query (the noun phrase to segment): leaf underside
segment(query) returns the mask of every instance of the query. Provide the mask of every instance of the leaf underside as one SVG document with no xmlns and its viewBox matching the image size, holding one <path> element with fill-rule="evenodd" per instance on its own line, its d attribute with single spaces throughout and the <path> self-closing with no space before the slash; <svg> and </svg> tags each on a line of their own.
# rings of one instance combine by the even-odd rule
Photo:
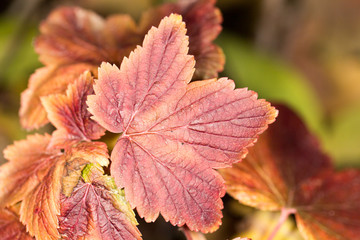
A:
<svg viewBox="0 0 360 240">
<path fill-rule="evenodd" d="M 359 184 L 360 175 L 359 171 L 351 170 L 340 172 L 335 172 L 328 157 L 321 151 L 317 139 L 309 133 L 302 121 L 289 109 L 284 106 L 277 106 L 279 113 L 276 123 L 270 126 L 268 130 L 260 137 L 258 143 L 250 149 L 247 157 L 241 162 L 228 169 L 224 169 L 220 171 L 226 181 L 228 193 L 244 204 L 264 210 L 279 210 L 283 208 L 295 208 L 297 224 L 303 235 L 308 239 L 330 240 L 341 239 L 355 239 L 360 233 L 360 204 Z"/>
</svg>

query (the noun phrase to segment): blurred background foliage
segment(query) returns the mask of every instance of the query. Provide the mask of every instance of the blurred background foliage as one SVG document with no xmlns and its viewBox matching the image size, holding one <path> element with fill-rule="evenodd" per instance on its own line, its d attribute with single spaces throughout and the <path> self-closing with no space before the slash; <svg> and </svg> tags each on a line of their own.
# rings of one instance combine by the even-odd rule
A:
<svg viewBox="0 0 360 240">
<path fill-rule="evenodd" d="M 351 167 L 360 167 L 360 27 L 360 1 L 356 0 L 218 0 L 217 4 L 223 14 L 223 32 L 216 42 L 223 48 L 226 58 L 225 70 L 221 75 L 234 79 L 238 87 L 246 87 L 259 93 L 260 97 L 275 103 L 284 103 L 292 107 L 304 120 L 308 126 L 320 139 L 323 148 L 334 160 L 338 168 Z M 0 151 L 15 140 L 24 138 L 27 134 L 20 126 L 18 116 L 20 93 L 26 88 L 29 77 L 40 64 L 32 46 L 33 39 L 38 33 L 38 26 L 51 10 L 60 5 L 76 5 L 93 10 L 104 16 L 116 13 L 127 13 L 138 19 L 142 12 L 151 6 L 168 1 L 161 0 L 77 0 L 1 0 L 0 5 Z M 276 213 L 260 213 L 254 210 L 240 205 L 229 197 L 225 197 L 224 222 L 220 230 L 207 238 L 212 239 L 227 239 L 238 235 L 260 239 L 264 239 L 278 217 Z M 182 239 L 182 235 L 175 227 L 171 227 L 162 220 L 158 220 L 156 224 L 144 224 L 140 219 L 140 227 L 145 239 Z M 276 239 L 301 239 L 291 220 L 282 228 Z M 5 161 L 0 154 L 0 163 Z"/>
</svg>

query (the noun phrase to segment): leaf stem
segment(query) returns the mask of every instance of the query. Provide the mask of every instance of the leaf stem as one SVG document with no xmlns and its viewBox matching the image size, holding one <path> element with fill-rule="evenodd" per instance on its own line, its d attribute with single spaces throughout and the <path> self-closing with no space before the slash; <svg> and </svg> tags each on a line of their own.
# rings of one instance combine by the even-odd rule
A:
<svg viewBox="0 0 360 240">
<path fill-rule="evenodd" d="M 290 208 L 282 208 L 280 217 L 278 221 L 278 222 L 267 240 L 273 240 L 275 236 L 276 235 L 283 224 L 287 219 L 289 216 L 290 215 L 296 213 L 296 209 Z"/>
</svg>

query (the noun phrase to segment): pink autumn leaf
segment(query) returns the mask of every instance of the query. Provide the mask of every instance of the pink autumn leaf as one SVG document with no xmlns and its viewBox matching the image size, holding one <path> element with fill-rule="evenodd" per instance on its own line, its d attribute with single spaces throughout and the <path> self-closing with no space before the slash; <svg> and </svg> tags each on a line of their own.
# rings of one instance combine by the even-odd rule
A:
<svg viewBox="0 0 360 240">
<path fill-rule="evenodd" d="M 158 28 L 152 28 L 144 40 L 143 47 L 139 47 L 122 62 L 121 68 L 104 63 L 99 70 L 99 77 L 94 86 L 95 95 L 90 95 L 87 102 L 94 119 L 110 132 L 122 133 L 112 153 L 111 173 L 119 187 L 125 187 L 125 193 L 132 207 L 136 207 L 139 215 L 149 222 L 156 220 L 160 212 L 165 219 L 175 225 L 181 226 L 185 224 L 193 231 L 210 232 L 216 230 L 221 223 L 221 210 L 223 206 L 221 199 L 225 192 L 224 181 L 213 168 L 227 167 L 243 158 L 247 152 L 246 148 L 255 142 L 259 134 L 265 130 L 268 124 L 274 121 L 277 111 L 264 100 L 258 100 L 255 93 L 246 89 L 234 89 L 234 82 L 225 78 L 207 80 L 189 83 L 193 75 L 195 62 L 192 56 L 188 55 L 188 39 L 184 23 L 179 15 L 172 15 L 162 20 Z"/>
</svg>

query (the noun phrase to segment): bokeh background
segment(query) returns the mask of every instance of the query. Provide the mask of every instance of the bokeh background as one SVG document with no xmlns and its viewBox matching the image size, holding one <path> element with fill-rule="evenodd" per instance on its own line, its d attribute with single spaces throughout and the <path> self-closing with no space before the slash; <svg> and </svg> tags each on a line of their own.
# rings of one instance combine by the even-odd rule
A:
<svg viewBox="0 0 360 240">
<path fill-rule="evenodd" d="M 226 58 L 225 70 L 221 75 L 233 79 L 239 87 L 246 87 L 259 93 L 260 97 L 275 103 L 286 103 L 299 114 L 313 133 L 319 137 L 322 147 L 333 159 L 337 168 L 360 167 L 360 0 L 218 0 L 217 6 L 221 9 L 224 18 L 222 35 L 215 41 L 223 48 Z M 169 1 L 161 0 L 0 0 L 0 152 L 15 140 L 23 139 L 28 134 L 20 126 L 18 116 L 20 94 L 26 87 L 29 76 L 41 65 L 31 43 L 38 33 L 38 26 L 51 10 L 61 5 L 75 5 L 91 9 L 104 16 L 116 13 L 127 13 L 138 19 L 146 8 Z M 208 239 L 226 239 L 241 235 L 258 239 L 265 239 L 278 219 L 278 213 L 266 213 L 242 206 L 227 195 L 224 199 L 225 204 L 223 224 L 219 231 L 208 236 Z M 159 219 L 155 224 L 147 224 L 140 220 L 140 227 L 145 239 L 159 239 L 168 240 L 184 238 L 177 228 Z M 276 239 L 301 239 L 291 218 L 282 228 Z M 52 131 L 49 125 L 40 131 Z M 0 164 L 5 161 L 0 154 Z"/>
</svg>

